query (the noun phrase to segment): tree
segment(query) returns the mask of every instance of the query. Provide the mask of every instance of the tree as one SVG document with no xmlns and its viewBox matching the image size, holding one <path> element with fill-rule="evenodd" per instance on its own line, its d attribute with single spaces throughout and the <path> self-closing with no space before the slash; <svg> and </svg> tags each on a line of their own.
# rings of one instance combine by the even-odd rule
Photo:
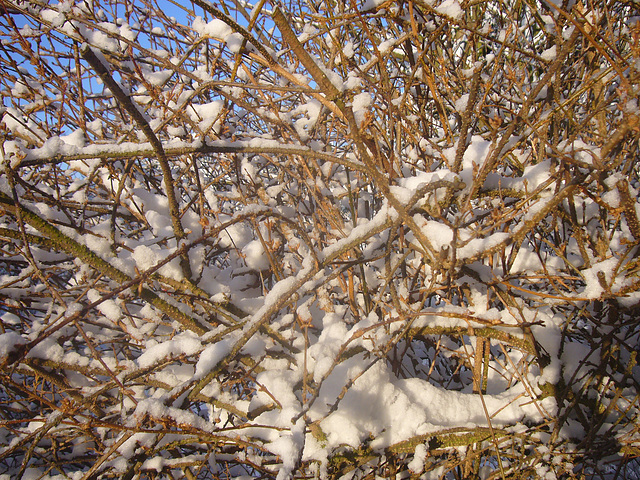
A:
<svg viewBox="0 0 640 480">
<path fill-rule="evenodd" d="M 0 304 L 0 471 L 16 478 L 307 478 L 422 476 L 426 478 L 637 478 L 639 381 L 639 157 L 640 11 L 632 1 L 519 0 L 514 2 L 441 0 L 342 2 L 162 2 L 158 0 L 82 1 L 3 0 L 0 6 L 1 55 Z"/>
</svg>

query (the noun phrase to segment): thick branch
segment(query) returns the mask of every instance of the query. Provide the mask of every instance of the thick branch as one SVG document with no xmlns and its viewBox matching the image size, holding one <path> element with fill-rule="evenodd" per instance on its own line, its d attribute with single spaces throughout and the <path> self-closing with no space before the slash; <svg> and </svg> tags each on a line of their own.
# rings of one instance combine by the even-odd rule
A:
<svg viewBox="0 0 640 480">
<path fill-rule="evenodd" d="M 147 121 L 130 98 L 124 92 L 111 75 L 107 68 L 87 44 L 81 50 L 82 56 L 92 67 L 120 104 L 131 116 L 150 142 L 161 168 L 167 197 L 174 234 L 178 242 L 186 237 L 180 219 L 180 210 L 176 198 L 171 169 L 162 144 L 155 134 Z M 192 279 L 191 270 L 187 253 L 181 259 L 181 266 L 186 279 Z"/>
</svg>

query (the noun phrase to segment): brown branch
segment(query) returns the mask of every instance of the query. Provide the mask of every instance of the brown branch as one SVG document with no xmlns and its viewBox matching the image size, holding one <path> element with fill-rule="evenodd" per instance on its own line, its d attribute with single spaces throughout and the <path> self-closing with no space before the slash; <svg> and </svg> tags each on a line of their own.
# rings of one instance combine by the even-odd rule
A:
<svg viewBox="0 0 640 480">
<path fill-rule="evenodd" d="M 112 93 L 121 106 L 129 113 L 151 144 L 162 171 L 163 177 L 174 234 L 178 243 L 186 237 L 185 233 L 180 220 L 180 209 L 176 197 L 174 183 L 170 166 L 162 144 L 151 128 L 148 122 L 138 108 L 113 78 L 107 68 L 95 54 L 90 46 L 84 45 L 81 51 L 82 57 L 89 63 Z M 181 258 L 181 267 L 186 278 L 191 280 L 192 276 L 188 255 L 186 252 Z"/>
</svg>

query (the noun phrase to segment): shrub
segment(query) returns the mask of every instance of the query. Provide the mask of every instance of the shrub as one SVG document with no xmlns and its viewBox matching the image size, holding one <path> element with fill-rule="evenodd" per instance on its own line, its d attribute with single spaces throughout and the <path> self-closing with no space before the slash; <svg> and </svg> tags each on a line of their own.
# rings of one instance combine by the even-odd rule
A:
<svg viewBox="0 0 640 480">
<path fill-rule="evenodd" d="M 503 2 L 444 0 L 255 3 L 194 1 L 188 5 L 153 0 L 46 2 L 6 0 L 0 8 L 1 64 L 0 293 L 0 472 L 19 478 L 339 478 L 584 478 L 637 478 L 639 351 L 638 92 L 640 81 L 640 18 L 636 2 L 515 1 L 506 11 Z"/>
</svg>

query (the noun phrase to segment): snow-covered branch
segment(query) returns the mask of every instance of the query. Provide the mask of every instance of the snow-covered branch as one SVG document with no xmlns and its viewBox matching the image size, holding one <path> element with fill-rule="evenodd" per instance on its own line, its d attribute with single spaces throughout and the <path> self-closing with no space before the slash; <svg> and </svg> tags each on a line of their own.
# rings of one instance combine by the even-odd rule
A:
<svg viewBox="0 0 640 480">
<path fill-rule="evenodd" d="M 0 11 L 0 340 L 0 474 L 18 478 L 385 478 L 612 478 L 637 469 L 638 448 L 640 252 L 639 151 L 640 15 L 634 2 L 521 2 L 511 7 L 496 1 L 237 2 L 197 0 L 187 5 L 163 0 L 5 1 Z"/>
</svg>

